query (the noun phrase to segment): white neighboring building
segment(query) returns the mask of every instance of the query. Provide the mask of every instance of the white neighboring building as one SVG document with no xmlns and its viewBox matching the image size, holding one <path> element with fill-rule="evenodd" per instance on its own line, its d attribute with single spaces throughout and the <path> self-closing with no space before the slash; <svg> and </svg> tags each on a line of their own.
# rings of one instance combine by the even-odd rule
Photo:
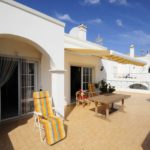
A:
<svg viewBox="0 0 150 150">
<path fill-rule="evenodd" d="M 65 34 L 64 31 L 65 24 L 55 19 L 41 13 L 16 2 L 7 0 L 0 0 L 0 17 L 1 21 L 0 26 L 0 64 L 5 66 L 0 71 L 0 122 L 32 113 L 33 111 L 33 102 L 32 95 L 33 91 L 42 89 L 44 90 L 48 90 L 53 100 L 53 102 L 57 110 L 63 115 L 65 106 L 75 101 L 74 100 L 75 92 L 80 89 L 86 90 L 89 82 L 97 82 L 110 75 L 112 73 L 107 73 L 105 70 L 101 71 L 103 65 L 102 58 L 109 59 L 126 64 L 134 64 L 144 66 L 145 62 L 107 49 L 107 48 L 91 42 L 87 41 L 86 36 L 86 26 L 81 25 L 72 29 L 69 34 Z M 14 69 L 12 71 L 5 72 L 8 66 Z"/>
<path fill-rule="evenodd" d="M 111 67 L 107 67 L 105 68 L 108 75 L 111 71 L 111 74 L 108 76 L 107 81 L 108 82 L 115 86 L 117 89 L 121 89 L 131 91 L 134 89 L 141 90 L 146 90 L 144 91 L 150 90 L 150 56 L 148 53 L 147 55 L 142 57 L 138 57 L 139 58 L 138 59 L 142 60 L 146 62 L 146 64 L 145 66 L 141 66 L 129 65 L 130 64 L 125 65 L 117 63 L 104 60 L 104 62 L 106 66 L 110 66 L 109 64 L 111 63 Z M 129 52 L 130 57 L 135 58 L 135 51 L 134 45 L 131 45 L 130 48 L 130 54 Z M 135 91 L 137 90 L 134 90 Z"/>
</svg>

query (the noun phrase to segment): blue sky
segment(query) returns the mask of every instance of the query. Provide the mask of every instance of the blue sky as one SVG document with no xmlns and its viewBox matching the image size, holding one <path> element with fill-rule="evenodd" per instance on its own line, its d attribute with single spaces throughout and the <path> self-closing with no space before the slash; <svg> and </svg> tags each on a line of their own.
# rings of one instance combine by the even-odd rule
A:
<svg viewBox="0 0 150 150">
<path fill-rule="evenodd" d="M 150 1 L 148 0 L 15 0 L 30 7 L 46 14 L 50 16 L 58 19 L 66 23 L 65 32 L 68 33 L 71 28 L 80 24 L 80 23 L 84 23 L 88 28 L 87 37 L 89 41 L 95 42 L 98 35 L 103 38 L 103 45 L 110 49 L 120 52 L 125 53 L 129 53 L 129 46 L 134 43 L 136 50 L 136 55 L 141 55 L 146 54 L 146 52 L 150 50 Z"/>
</svg>

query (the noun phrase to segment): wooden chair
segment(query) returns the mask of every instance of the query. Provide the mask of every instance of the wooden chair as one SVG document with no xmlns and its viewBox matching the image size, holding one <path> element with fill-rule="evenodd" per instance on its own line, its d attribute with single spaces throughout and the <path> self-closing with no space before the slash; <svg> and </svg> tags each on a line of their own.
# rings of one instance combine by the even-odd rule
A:
<svg viewBox="0 0 150 150">
<path fill-rule="evenodd" d="M 88 90 L 90 98 L 91 97 L 99 95 L 101 93 L 98 91 L 96 91 L 95 85 L 93 83 L 89 83 L 88 86 Z"/>
<path fill-rule="evenodd" d="M 50 97 L 48 91 L 42 91 L 38 92 L 34 92 L 33 94 L 34 106 L 34 126 L 39 128 L 40 135 L 41 141 L 44 141 L 42 134 L 42 132 L 43 130 L 46 138 L 46 140 L 47 144 L 51 145 L 65 138 L 65 132 L 64 127 L 63 118 L 56 116 L 57 111 L 53 111 L 55 110 L 52 106 L 52 102 Z"/>
<path fill-rule="evenodd" d="M 86 92 L 82 90 L 78 91 L 76 93 L 76 102 L 78 106 L 80 103 L 84 105 L 88 104 L 89 106 L 90 102 L 88 99 L 89 96 L 88 92 Z"/>
</svg>

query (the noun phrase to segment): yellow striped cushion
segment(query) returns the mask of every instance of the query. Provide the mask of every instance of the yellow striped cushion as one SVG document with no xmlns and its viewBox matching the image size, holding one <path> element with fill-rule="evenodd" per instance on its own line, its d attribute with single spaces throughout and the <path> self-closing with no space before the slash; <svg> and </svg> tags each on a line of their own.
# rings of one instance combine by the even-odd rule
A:
<svg viewBox="0 0 150 150">
<path fill-rule="evenodd" d="M 50 97 L 49 94 L 49 92 L 48 91 L 44 91 L 44 96 L 46 97 Z"/>
<path fill-rule="evenodd" d="M 46 102 L 46 98 L 41 98 L 40 101 L 41 106 L 42 114 L 43 117 L 48 118 L 48 112 L 47 108 L 46 104 L 47 106 Z"/>
<path fill-rule="evenodd" d="M 43 119 L 42 119 L 41 118 L 40 123 L 43 124 L 45 135 L 47 144 L 49 144 L 50 145 L 55 143 L 53 133 L 53 129 L 51 124 L 52 123 L 47 120 Z"/>
<path fill-rule="evenodd" d="M 40 98 L 44 98 L 45 96 L 44 95 L 44 91 L 40 91 L 39 94 Z"/>
<path fill-rule="evenodd" d="M 41 122 L 43 125 L 45 133 L 47 144 L 51 145 L 63 139 L 64 137 L 65 139 L 65 134 L 63 122 L 60 118 L 56 117 L 52 117 L 47 120 L 43 119 L 42 121 L 41 119 Z"/>
<path fill-rule="evenodd" d="M 49 94 L 49 92 L 47 91 L 40 91 L 39 94 L 40 98 L 46 97 L 50 97 Z"/>
<path fill-rule="evenodd" d="M 49 95 L 47 91 L 45 92 L 41 91 L 40 93 L 40 97 L 41 99 L 40 100 L 42 111 L 43 116 L 46 118 L 54 116 L 53 109 L 52 108 L 51 97 L 50 99 Z"/>
<path fill-rule="evenodd" d="M 47 97 L 46 99 L 47 109 L 48 113 L 48 117 L 50 117 L 54 116 L 54 113 L 52 107 L 52 102 L 51 104 L 52 101 L 50 97 Z"/>
<path fill-rule="evenodd" d="M 41 113 L 43 111 L 41 110 L 40 97 L 39 92 L 35 92 L 33 93 L 34 107 L 34 111 Z"/>
<path fill-rule="evenodd" d="M 60 137 L 62 140 L 65 136 L 65 133 L 63 120 L 60 118 L 56 116 L 52 117 L 52 118 L 57 120 L 58 126 Z"/>
</svg>

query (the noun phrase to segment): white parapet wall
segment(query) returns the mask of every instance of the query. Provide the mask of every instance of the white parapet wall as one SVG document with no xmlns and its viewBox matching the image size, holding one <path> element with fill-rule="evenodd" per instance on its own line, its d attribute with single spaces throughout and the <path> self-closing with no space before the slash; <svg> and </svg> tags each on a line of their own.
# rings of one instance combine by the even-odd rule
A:
<svg viewBox="0 0 150 150">
<path fill-rule="evenodd" d="M 146 94 L 150 94 L 150 91 L 144 90 L 133 89 L 125 88 L 116 88 L 116 91 L 119 92 L 124 92 L 137 93 Z"/>
</svg>

